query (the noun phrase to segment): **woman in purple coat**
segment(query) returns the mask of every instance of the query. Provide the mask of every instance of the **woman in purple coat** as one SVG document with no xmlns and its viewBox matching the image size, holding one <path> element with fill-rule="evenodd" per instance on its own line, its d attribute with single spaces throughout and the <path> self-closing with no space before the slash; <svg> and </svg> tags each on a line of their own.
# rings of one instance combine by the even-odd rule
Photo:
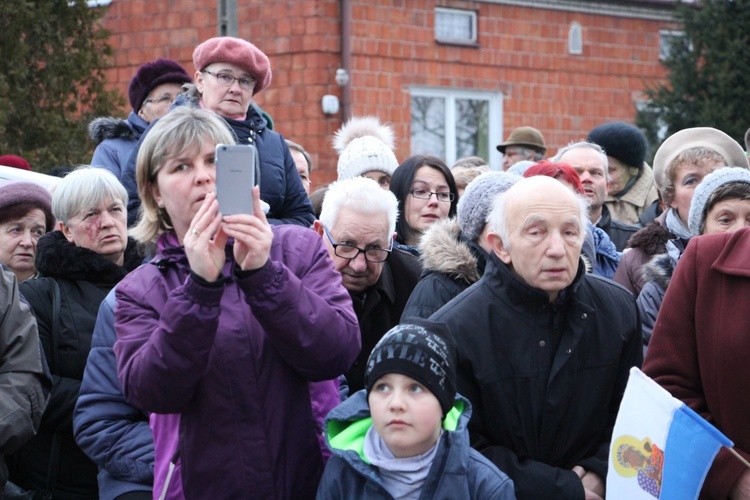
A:
<svg viewBox="0 0 750 500">
<path fill-rule="evenodd" d="M 257 186 L 253 191 L 256 215 L 221 216 L 215 194 L 215 145 L 234 142 L 231 132 L 218 116 L 204 109 L 177 109 L 158 121 L 144 141 L 138 155 L 137 178 L 142 204 L 141 218 L 132 235 L 144 244 L 156 244 L 155 257 L 120 283 L 116 291 L 116 352 L 119 378 L 128 403 L 154 414 L 151 419 L 157 443 L 160 425 L 153 425 L 164 414 L 179 414 L 179 446 L 173 460 L 180 459 L 185 498 L 313 498 L 323 469 L 307 383 L 335 378 L 348 369 L 359 351 L 359 330 L 349 296 L 328 257 L 321 239 L 309 229 L 288 225 L 270 227 L 261 209 Z"/>
</svg>

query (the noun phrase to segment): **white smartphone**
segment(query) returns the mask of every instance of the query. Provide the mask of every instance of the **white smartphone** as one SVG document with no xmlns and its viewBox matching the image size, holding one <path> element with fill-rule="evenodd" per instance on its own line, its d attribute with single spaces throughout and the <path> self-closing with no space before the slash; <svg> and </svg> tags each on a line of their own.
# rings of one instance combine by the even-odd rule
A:
<svg viewBox="0 0 750 500">
<path fill-rule="evenodd" d="M 256 150 L 252 145 L 218 144 L 216 148 L 216 191 L 220 211 L 223 215 L 244 214 L 253 214 L 253 195 L 252 190 L 255 183 L 255 172 Z"/>
</svg>

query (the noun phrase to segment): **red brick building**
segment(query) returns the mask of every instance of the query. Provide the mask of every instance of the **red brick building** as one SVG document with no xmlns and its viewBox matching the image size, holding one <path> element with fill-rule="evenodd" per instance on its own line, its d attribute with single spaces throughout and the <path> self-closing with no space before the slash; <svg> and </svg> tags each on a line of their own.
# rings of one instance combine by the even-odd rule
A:
<svg viewBox="0 0 750 500">
<path fill-rule="evenodd" d="M 335 180 L 336 155 L 331 146 L 331 137 L 345 116 L 374 114 L 393 125 L 397 138 L 397 156 L 401 161 L 413 153 L 430 151 L 451 163 L 458 157 L 476 153 L 498 166 L 501 160 L 495 147 L 515 127 L 529 124 L 543 131 L 551 153 L 572 140 L 583 138 L 591 128 L 607 120 L 633 120 L 643 89 L 665 77 L 659 61 L 661 44 L 673 31 L 673 0 L 627 1 L 542 0 L 316 0 L 278 1 L 260 0 L 92 0 L 107 11 L 103 17 L 115 54 L 109 80 L 125 93 L 130 78 L 140 64 L 161 56 L 178 60 L 192 74 L 192 50 L 198 43 L 219 33 L 238 36 L 254 42 L 271 58 L 273 74 L 272 86 L 257 96 L 257 102 L 274 118 L 276 131 L 304 146 L 313 155 L 315 185 Z M 337 113 L 325 114 L 320 103 L 324 95 L 335 96 L 341 106 Z M 345 69 L 350 81 L 342 86 L 336 82 L 337 69 Z"/>
</svg>

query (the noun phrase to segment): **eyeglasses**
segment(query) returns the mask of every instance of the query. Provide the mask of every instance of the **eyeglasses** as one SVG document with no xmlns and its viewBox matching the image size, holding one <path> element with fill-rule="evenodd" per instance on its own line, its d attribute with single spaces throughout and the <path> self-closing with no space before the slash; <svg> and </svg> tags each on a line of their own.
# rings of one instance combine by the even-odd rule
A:
<svg viewBox="0 0 750 500">
<path fill-rule="evenodd" d="M 167 94 L 155 99 L 153 98 L 145 99 L 143 104 L 150 103 L 154 103 L 158 105 L 168 105 L 172 104 L 175 100 L 177 96 L 172 96 Z"/>
<path fill-rule="evenodd" d="M 429 200 L 434 194 L 439 202 L 452 202 L 454 199 L 454 194 L 450 192 L 432 192 L 427 190 L 421 189 L 414 189 L 408 191 L 414 198 L 421 199 Z"/>
<path fill-rule="evenodd" d="M 219 84 L 223 86 L 229 86 L 233 85 L 236 80 L 239 84 L 240 88 L 245 90 L 249 90 L 254 89 L 255 85 L 255 80 L 248 78 L 243 77 L 239 78 L 233 76 L 227 73 L 214 73 L 207 70 L 203 70 L 202 72 L 206 73 L 216 78 Z"/>
<path fill-rule="evenodd" d="M 376 263 L 384 262 L 393 249 L 393 239 L 391 239 L 390 248 L 386 250 L 377 248 L 364 249 L 351 245 L 338 243 L 334 242 L 326 226 L 324 227 L 324 231 L 334 250 L 335 255 L 342 258 L 353 260 L 361 253 L 363 253 L 366 261 Z"/>
</svg>

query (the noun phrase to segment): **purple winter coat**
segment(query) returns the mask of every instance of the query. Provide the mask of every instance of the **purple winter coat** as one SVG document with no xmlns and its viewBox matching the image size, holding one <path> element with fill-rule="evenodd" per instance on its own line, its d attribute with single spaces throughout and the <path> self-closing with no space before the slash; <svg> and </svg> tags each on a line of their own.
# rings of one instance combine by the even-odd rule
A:
<svg viewBox="0 0 750 500">
<path fill-rule="evenodd" d="M 319 236 L 309 229 L 287 225 L 273 227 L 274 238 L 268 263 L 252 275 L 239 278 L 235 275 L 232 248 L 228 245 L 223 284 L 204 285 L 191 277 L 187 257 L 173 232 L 160 236 L 156 258 L 129 274 L 117 287 L 116 327 L 118 339 L 114 347 L 118 363 L 118 375 L 127 401 L 148 412 L 180 414 L 180 457 L 185 498 L 313 498 L 323 469 L 307 383 L 335 378 L 349 368 L 360 350 L 359 330 L 351 300 L 331 262 Z"/>
</svg>

